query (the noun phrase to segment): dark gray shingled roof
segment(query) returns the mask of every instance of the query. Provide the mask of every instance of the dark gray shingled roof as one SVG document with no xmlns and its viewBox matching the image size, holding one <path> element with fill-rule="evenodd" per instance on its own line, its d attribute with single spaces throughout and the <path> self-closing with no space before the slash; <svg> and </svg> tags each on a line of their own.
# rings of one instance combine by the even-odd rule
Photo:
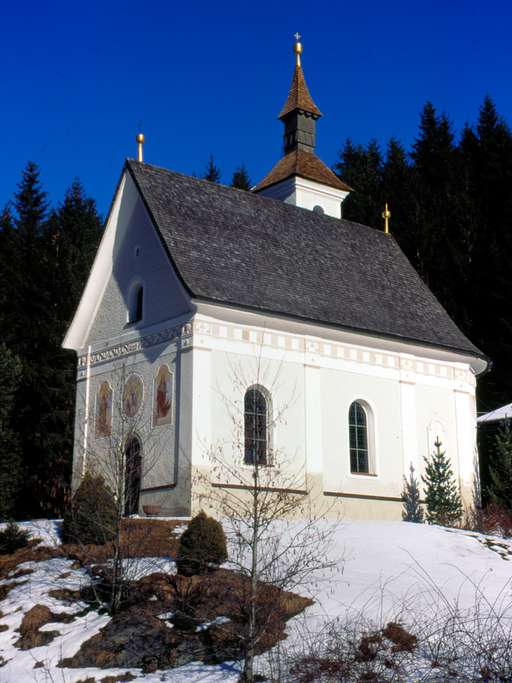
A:
<svg viewBox="0 0 512 683">
<path fill-rule="evenodd" d="M 189 292 L 197 298 L 339 326 L 348 329 L 420 342 L 455 350 L 481 357 L 482 353 L 464 336 L 417 274 L 392 236 L 362 225 L 325 216 L 275 200 L 180 174 L 129 159 L 127 165 L 183 283 Z"/>
</svg>

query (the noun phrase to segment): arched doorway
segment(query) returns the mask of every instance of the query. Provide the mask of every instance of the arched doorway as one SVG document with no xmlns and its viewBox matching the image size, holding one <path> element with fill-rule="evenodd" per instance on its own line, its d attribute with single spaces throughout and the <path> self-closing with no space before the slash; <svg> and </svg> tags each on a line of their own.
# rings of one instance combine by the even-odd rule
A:
<svg viewBox="0 0 512 683">
<path fill-rule="evenodd" d="M 125 515 L 138 514 L 141 483 L 141 472 L 142 450 L 140 441 L 138 437 L 132 436 L 127 442 L 125 450 Z"/>
</svg>

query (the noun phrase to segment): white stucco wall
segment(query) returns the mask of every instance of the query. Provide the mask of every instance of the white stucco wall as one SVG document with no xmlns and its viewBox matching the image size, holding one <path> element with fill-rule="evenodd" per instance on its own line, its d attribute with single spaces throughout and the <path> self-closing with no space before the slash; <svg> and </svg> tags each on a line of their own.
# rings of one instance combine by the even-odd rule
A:
<svg viewBox="0 0 512 683">
<path fill-rule="evenodd" d="M 326 185 L 297 176 L 293 176 L 267 188 L 262 189 L 259 194 L 285 202 L 305 209 L 312 210 L 316 207 L 322 207 L 324 214 L 337 218 L 341 218 L 342 212 L 342 203 L 349 193 L 348 191 L 339 190 Z"/>
<path fill-rule="evenodd" d="M 220 444 L 232 463 L 243 469 L 243 449 L 233 424 L 242 422 L 244 389 L 256 383 L 264 386 L 271 392 L 273 407 L 282 410 L 282 417 L 273 430 L 272 444 L 277 454 L 295 463 L 298 471 L 305 470 L 304 487 L 307 479 L 326 496 L 339 502 L 349 516 L 400 518 L 401 506 L 399 499 L 405 475 L 412 461 L 419 477 L 424 470 L 423 458 L 430 454 L 430 445 L 442 426 L 443 446 L 451 459 L 453 470 L 468 504 L 473 482 L 475 452 L 475 379 L 469 363 L 431 358 L 436 353 L 429 350 L 429 357 L 400 350 L 380 349 L 375 339 L 371 347 L 337 342 L 309 334 L 291 334 L 280 331 L 275 320 L 272 329 L 197 314 L 193 324 L 194 386 L 199 387 L 194 397 L 192 467 L 206 468 L 208 445 Z M 370 436 L 373 466 L 368 476 L 350 472 L 348 412 L 353 400 L 361 400 L 371 413 Z M 225 483 L 234 483 L 238 477 L 226 474 Z"/>
</svg>

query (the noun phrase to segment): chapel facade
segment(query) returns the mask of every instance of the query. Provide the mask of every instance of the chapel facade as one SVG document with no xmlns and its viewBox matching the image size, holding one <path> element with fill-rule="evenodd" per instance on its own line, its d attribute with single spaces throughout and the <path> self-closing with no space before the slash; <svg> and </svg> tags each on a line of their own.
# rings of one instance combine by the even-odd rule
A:
<svg viewBox="0 0 512 683">
<path fill-rule="evenodd" d="M 463 335 L 414 270 L 391 235 L 342 219 L 342 203 L 351 190 L 315 155 L 316 125 L 321 113 L 308 91 L 301 63 L 302 46 L 297 41 L 291 89 L 279 116 L 284 125 L 283 155 L 267 175 L 248 193 L 129 159 L 125 163 L 94 264 L 77 311 L 63 344 L 78 354 L 73 488 L 89 469 L 102 471 L 108 482 L 121 466 L 126 514 L 190 515 L 201 507 L 195 484 L 210 477 L 212 452 L 221 453 L 225 463 L 212 486 L 243 489 L 244 476 L 255 466 L 268 469 L 285 460 L 295 494 L 330 502 L 348 518 L 400 519 L 403 476 L 413 464 L 418 478 L 437 438 L 448 453 L 466 505 L 472 502 L 477 469 L 475 379 L 488 367 L 485 356 Z"/>
</svg>

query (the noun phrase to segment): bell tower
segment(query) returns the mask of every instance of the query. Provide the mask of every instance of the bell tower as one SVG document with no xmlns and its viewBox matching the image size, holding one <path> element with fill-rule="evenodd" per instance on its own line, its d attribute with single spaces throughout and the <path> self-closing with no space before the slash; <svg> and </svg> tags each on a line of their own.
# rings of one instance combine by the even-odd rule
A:
<svg viewBox="0 0 512 683">
<path fill-rule="evenodd" d="M 299 42 L 300 34 L 296 32 L 295 37 L 294 51 L 296 58 L 296 62 L 288 97 L 279 115 L 279 119 L 283 122 L 285 128 L 284 135 L 284 155 L 299 149 L 308 152 L 313 152 L 316 144 L 316 122 L 322 115 L 312 98 L 309 92 L 301 65 L 302 44 Z"/>
<path fill-rule="evenodd" d="M 265 178 L 255 187 L 254 191 L 295 205 L 339 218 L 341 217 L 341 204 L 352 188 L 341 181 L 315 154 L 316 138 L 316 122 L 323 115 L 312 98 L 305 80 L 301 59 L 303 49 L 300 39 L 300 34 L 296 33 L 294 46 L 295 62 L 294 72 L 286 101 L 278 117 L 284 123 L 283 148 L 284 155 Z"/>
</svg>

